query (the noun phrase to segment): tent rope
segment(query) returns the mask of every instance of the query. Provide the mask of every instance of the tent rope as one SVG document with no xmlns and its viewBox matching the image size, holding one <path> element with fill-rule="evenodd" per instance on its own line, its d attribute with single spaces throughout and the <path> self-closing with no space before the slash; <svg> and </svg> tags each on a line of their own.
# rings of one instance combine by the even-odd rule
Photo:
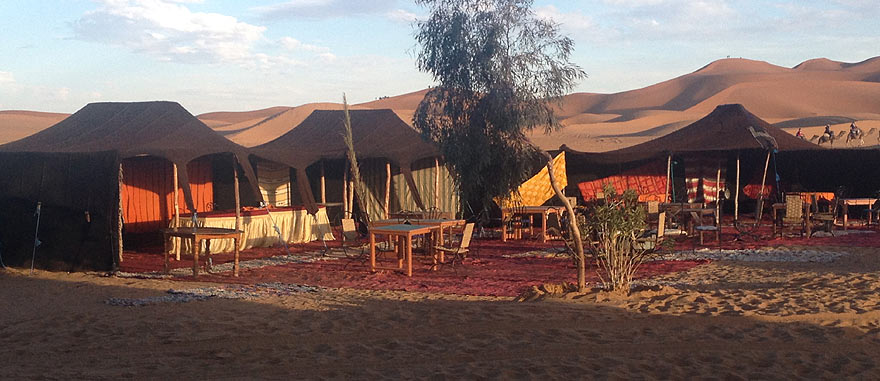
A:
<svg viewBox="0 0 880 381">
<path fill-rule="evenodd" d="M 280 229 L 272 216 L 267 203 L 261 201 L 260 206 L 266 210 L 268 216 L 278 236 L 279 240 L 285 249 L 288 256 L 292 255 Z"/>
</svg>

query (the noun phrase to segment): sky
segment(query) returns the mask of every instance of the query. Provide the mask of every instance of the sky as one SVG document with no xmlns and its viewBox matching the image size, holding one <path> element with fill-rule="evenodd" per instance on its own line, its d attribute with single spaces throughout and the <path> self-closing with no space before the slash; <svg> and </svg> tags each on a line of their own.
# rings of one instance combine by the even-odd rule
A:
<svg viewBox="0 0 880 381">
<path fill-rule="evenodd" d="M 413 22 L 426 16 L 426 10 L 409 0 L 60 0 L 54 1 L 2 0 L 0 6 L 0 110 L 18 109 L 71 113 L 91 102 L 165 100 L 176 101 L 195 114 L 213 111 L 240 111 L 317 102 L 341 102 L 343 92 L 352 104 L 424 89 L 434 84 L 430 76 L 417 70 Z M 808 59 L 823 57 L 844 62 L 857 62 L 880 55 L 879 0 L 778 1 L 768 0 L 535 0 L 533 8 L 537 16 L 554 20 L 575 43 L 572 60 L 589 74 L 573 92 L 611 93 L 640 88 L 692 72 L 717 59 L 737 56 L 790 67 Z"/>
</svg>

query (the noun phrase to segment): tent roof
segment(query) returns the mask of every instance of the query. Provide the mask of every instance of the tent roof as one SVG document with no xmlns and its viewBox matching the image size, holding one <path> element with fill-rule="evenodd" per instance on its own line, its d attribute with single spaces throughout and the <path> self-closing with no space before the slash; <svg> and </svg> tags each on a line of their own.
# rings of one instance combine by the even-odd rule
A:
<svg viewBox="0 0 880 381">
<path fill-rule="evenodd" d="M 598 153 L 586 153 L 575 151 L 563 145 L 561 149 L 596 162 L 612 163 L 637 161 L 677 153 L 750 150 L 764 150 L 775 149 L 783 151 L 818 150 L 822 148 L 817 145 L 795 137 L 759 118 L 747 110 L 740 104 L 720 105 L 708 115 L 693 123 L 667 135 L 633 146 L 613 151 Z"/>
<path fill-rule="evenodd" d="M 345 157 L 347 148 L 343 141 L 344 127 L 343 121 L 344 115 L 342 110 L 316 110 L 297 126 L 276 139 L 250 149 L 258 156 L 295 167 L 304 167 L 319 160 Z M 349 110 L 355 150 L 359 158 L 386 158 L 399 163 L 410 163 L 416 160 L 439 155 L 438 149 L 433 145 L 423 140 L 418 132 L 411 127 L 393 111 L 389 109 Z"/>
<path fill-rule="evenodd" d="M 246 152 L 244 148 L 226 139 L 211 129 L 176 102 L 154 101 L 125 103 L 107 102 L 89 104 L 55 125 L 28 137 L 0 146 L 0 151 L 37 152 L 84 152 L 117 151 L 122 158 L 144 155 L 163 157 L 180 165 L 204 155 L 225 152 L 242 154 Z"/>
<path fill-rule="evenodd" d="M 28 137 L 0 146 L 0 151 L 13 152 L 38 152 L 79 153 L 109 151 L 117 152 L 120 158 L 150 155 L 164 158 L 185 168 L 187 163 L 198 157 L 219 153 L 231 153 L 236 157 L 251 185 L 251 189 L 260 201 L 261 196 L 253 170 L 247 161 L 248 151 L 243 147 L 223 137 L 199 120 L 176 102 L 154 101 L 150 102 L 106 102 L 89 104 L 55 125 Z M 190 210 L 195 210 L 189 186 L 183 186 L 185 201 Z M 186 170 L 178 172 L 182 184 L 188 184 L 188 174 Z"/>
</svg>

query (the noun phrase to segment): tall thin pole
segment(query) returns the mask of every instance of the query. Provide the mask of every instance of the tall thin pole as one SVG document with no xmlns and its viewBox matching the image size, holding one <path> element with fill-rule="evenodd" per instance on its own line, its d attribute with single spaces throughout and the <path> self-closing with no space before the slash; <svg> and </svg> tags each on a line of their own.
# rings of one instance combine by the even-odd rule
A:
<svg viewBox="0 0 880 381">
<path fill-rule="evenodd" d="M 235 216 L 235 228 L 237 231 L 238 237 L 241 237 L 242 226 L 241 223 L 241 206 L 240 199 L 239 178 L 237 168 L 237 160 L 235 156 L 233 156 L 232 165 L 233 169 L 234 181 Z M 234 248 L 234 255 L 233 276 L 239 276 L 239 254 L 240 246 L 243 240 L 240 238 L 233 240 Z M 268 213 L 269 206 L 267 204 L 266 208 Z"/>
<path fill-rule="evenodd" d="M 716 177 L 716 192 L 715 196 L 716 210 L 715 216 L 716 222 L 716 226 L 720 227 L 720 201 L 721 187 L 720 183 L 721 167 L 721 162 L 719 159 L 717 172 Z"/>
<path fill-rule="evenodd" d="M 235 218 L 235 230 L 241 230 L 241 212 L 240 193 L 239 178 L 237 168 L 237 161 L 233 157 L 233 174 L 234 184 Z"/>
<path fill-rule="evenodd" d="M 669 195 L 671 180 L 671 171 L 672 159 L 672 155 L 668 155 L 667 165 L 667 169 L 666 184 L 664 197 L 663 202 L 668 202 L 669 200 Z"/>
<path fill-rule="evenodd" d="M 434 163 L 435 161 L 434 170 L 434 190 L 433 194 L 434 198 L 434 207 L 439 209 L 440 205 L 439 189 L 440 179 L 440 170 L 438 157 L 434 159 Z"/>
<path fill-rule="evenodd" d="M 179 195 L 179 187 L 178 168 L 176 163 L 172 163 L 173 179 L 173 199 L 174 219 L 173 228 L 180 228 L 179 201 L 178 202 Z M 174 248 L 176 260 L 180 262 L 180 255 L 182 240 L 176 237 L 172 237 L 172 243 L 177 242 L 177 245 L 172 245 Z"/>
<path fill-rule="evenodd" d="M 124 221 L 123 216 L 124 211 L 122 194 L 123 194 L 124 179 L 123 166 L 122 161 L 119 162 L 118 177 L 118 198 L 119 202 L 117 206 L 118 207 L 117 226 L 117 238 L 118 262 L 123 263 L 123 233 L 122 235 Z"/>
<path fill-rule="evenodd" d="M 346 162 L 343 174 L 343 194 L 342 192 L 343 200 L 343 218 L 351 218 L 348 201 L 348 166 Z"/>
<path fill-rule="evenodd" d="M 736 185 L 735 194 L 734 217 L 734 221 L 738 221 L 739 192 L 740 188 L 740 154 L 738 151 L 736 162 Z"/>
<path fill-rule="evenodd" d="M 392 181 L 391 172 L 391 165 L 389 160 L 386 164 L 386 181 L 385 186 L 384 213 L 386 219 L 390 217 L 390 197 L 391 179 Z"/>
<path fill-rule="evenodd" d="M 322 159 L 320 162 L 320 194 L 321 204 L 326 203 L 326 190 L 325 173 L 325 169 L 324 162 Z"/>
<path fill-rule="evenodd" d="M 758 205 L 760 206 L 756 212 L 756 216 L 757 216 L 756 220 L 760 220 L 763 210 L 763 201 L 764 195 L 765 185 L 769 164 L 769 162 L 772 151 L 768 151 L 764 169 L 760 191 L 758 198 Z"/>
</svg>

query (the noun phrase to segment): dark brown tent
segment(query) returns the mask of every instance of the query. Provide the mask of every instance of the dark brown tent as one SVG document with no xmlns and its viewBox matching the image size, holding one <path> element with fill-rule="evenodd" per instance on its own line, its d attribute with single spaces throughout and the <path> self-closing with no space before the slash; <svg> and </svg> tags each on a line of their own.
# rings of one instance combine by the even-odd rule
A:
<svg viewBox="0 0 880 381">
<path fill-rule="evenodd" d="M 11 152 L 78 153 L 116 151 L 121 159 L 146 155 L 164 158 L 182 168 L 193 159 L 211 154 L 230 153 L 242 164 L 247 163 L 248 151 L 218 134 L 190 113 L 176 102 L 156 101 L 123 103 L 111 102 L 91 103 L 55 125 L 28 137 L 0 146 L 0 151 Z M 179 172 L 187 207 L 191 210 L 195 210 L 186 171 Z M 260 194 L 256 186 L 256 179 L 251 165 L 242 165 L 244 172 L 256 195 Z"/>
<path fill-rule="evenodd" d="M 0 169 L 0 200 L 16 205 L 21 204 L 20 210 L 28 210 L 24 206 L 43 202 L 44 208 L 54 208 L 67 214 L 80 216 L 68 222 L 65 232 L 73 235 L 80 225 L 84 231 L 100 226 L 102 230 L 112 225 L 113 233 L 103 231 L 93 234 L 114 241 L 98 245 L 99 250 L 89 253 L 98 260 L 79 261 L 82 265 L 90 266 L 85 262 L 107 264 L 120 257 L 121 241 L 116 232 L 119 228 L 119 214 L 122 160 L 142 160 L 149 156 L 164 159 L 184 169 L 178 172 L 185 202 L 189 210 L 196 211 L 190 184 L 187 164 L 198 158 L 216 154 L 231 154 L 237 161 L 250 183 L 255 197 L 260 197 L 254 172 L 247 159 L 249 154 L 246 149 L 220 136 L 175 102 L 135 102 L 131 103 L 91 103 L 60 122 L 31 136 L 0 146 L 0 155 L 4 162 Z M 26 216 L 4 215 L 4 223 L 30 218 Z M 71 240 L 60 236 L 47 241 L 63 242 Z M 22 238 L 7 236 L 6 241 Z M 102 219 L 98 225 L 93 221 L 97 218 Z"/>
<path fill-rule="evenodd" d="M 632 162 L 678 154 L 705 152 L 744 151 L 750 150 L 763 151 L 774 150 L 781 151 L 803 151 L 824 149 L 817 145 L 798 138 L 774 126 L 754 115 L 739 104 L 728 104 L 719 106 L 705 117 L 670 134 L 636 145 L 612 151 L 597 153 L 590 153 L 575 151 L 564 145 L 559 149 L 569 152 L 569 161 L 578 160 L 600 164 L 606 164 Z"/>
<path fill-rule="evenodd" d="M 305 172 L 306 167 L 323 159 L 344 159 L 347 149 L 343 141 L 344 127 L 343 121 L 344 117 L 343 110 L 316 110 L 300 124 L 285 134 L 269 142 L 252 148 L 251 151 L 257 156 L 295 168 L 297 181 L 301 196 L 309 211 L 314 213 L 317 209 Z M 439 156 L 437 148 L 423 140 L 418 133 L 390 109 L 377 110 L 351 110 L 350 113 L 354 145 L 358 159 L 386 158 L 400 167 L 419 207 L 423 207 L 411 173 L 411 163 L 419 159 Z"/>
</svg>

